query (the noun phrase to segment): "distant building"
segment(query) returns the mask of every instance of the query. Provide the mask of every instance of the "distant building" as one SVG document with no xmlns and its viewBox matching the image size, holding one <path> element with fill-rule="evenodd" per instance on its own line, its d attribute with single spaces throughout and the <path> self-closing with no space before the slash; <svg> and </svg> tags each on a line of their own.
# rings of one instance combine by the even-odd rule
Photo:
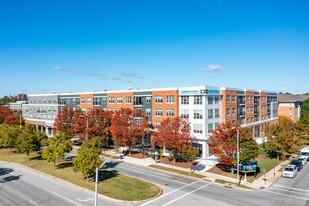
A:
<svg viewBox="0 0 309 206">
<path fill-rule="evenodd" d="M 8 105 L 7 105 L 10 109 L 15 110 L 22 110 L 22 106 L 23 104 L 27 104 L 29 102 L 25 101 L 18 101 L 16 102 L 8 103 Z"/>
<path fill-rule="evenodd" d="M 301 102 L 302 102 L 309 98 L 309 95 L 302 95 L 284 94 L 278 94 L 278 104 L 279 102 L 278 109 L 278 115 L 281 116 L 286 116 L 288 117 L 295 122 L 297 122 L 300 118 L 301 110 L 301 106 L 300 108 Z"/>
<path fill-rule="evenodd" d="M 22 93 L 20 94 L 18 94 L 17 97 L 18 100 L 27 99 L 27 95 Z"/>
</svg>

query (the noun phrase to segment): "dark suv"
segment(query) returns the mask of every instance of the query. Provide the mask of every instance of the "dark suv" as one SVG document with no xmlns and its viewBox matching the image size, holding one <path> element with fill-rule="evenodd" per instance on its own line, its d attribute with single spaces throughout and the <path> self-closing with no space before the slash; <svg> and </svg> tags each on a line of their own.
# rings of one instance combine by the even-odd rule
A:
<svg viewBox="0 0 309 206">
<path fill-rule="evenodd" d="M 289 164 L 294 165 L 295 165 L 298 171 L 300 171 L 303 167 L 303 165 L 301 161 L 299 160 L 294 160 Z"/>
</svg>

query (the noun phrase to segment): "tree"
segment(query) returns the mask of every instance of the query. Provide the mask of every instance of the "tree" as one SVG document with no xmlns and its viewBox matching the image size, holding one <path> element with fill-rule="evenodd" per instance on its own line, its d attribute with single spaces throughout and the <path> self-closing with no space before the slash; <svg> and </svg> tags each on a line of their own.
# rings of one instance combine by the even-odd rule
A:
<svg viewBox="0 0 309 206">
<path fill-rule="evenodd" d="M 192 161 L 198 157 L 199 153 L 199 151 L 195 148 L 191 146 L 186 146 L 183 150 L 182 154 L 181 154 L 183 158 L 187 160 L 188 162 L 189 160 L 190 175 L 192 172 Z"/>
<path fill-rule="evenodd" d="M 7 124 L 3 124 L 1 125 L 0 126 L 0 146 L 5 147 L 3 148 L 8 148 L 8 150 L 7 154 L 9 155 L 10 150 L 16 142 L 18 135 L 19 131 L 18 127 L 14 126 L 6 125 Z"/>
<path fill-rule="evenodd" d="M 309 115 L 309 98 L 307 99 L 306 100 L 302 102 L 301 107 L 301 119 L 308 115 Z"/>
<path fill-rule="evenodd" d="M 173 155 L 174 159 L 174 163 L 176 163 L 176 156 L 181 154 L 184 147 L 189 145 L 192 140 L 191 136 L 190 135 L 190 131 L 191 129 L 190 124 L 187 119 L 178 116 L 176 117 L 169 118 L 171 117 L 169 117 L 162 121 L 158 129 L 154 134 L 154 141 L 162 148 L 164 147 L 170 151 Z"/>
<path fill-rule="evenodd" d="M 234 125 L 230 123 L 224 123 L 218 125 L 217 129 L 213 131 L 212 135 L 210 137 L 209 149 L 212 153 L 218 157 L 218 161 L 227 165 L 231 165 L 234 160 L 235 160 L 237 151 L 237 130 L 239 130 L 239 137 L 240 159 L 240 163 L 245 163 L 243 162 L 249 161 L 255 158 L 258 154 L 258 146 L 253 138 L 252 134 L 248 128 L 243 128 L 238 125 Z"/>
<path fill-rule="evenodd" d="M 64 158 L 64 155 L 72 150 L 72 143 L 68 138 L 68 136 L 64 133 L 60 133 L 55 136 L 51 138 L 49 138 L 47 142 L 48 146 L 42 150 L 42 158 L 49 162 L 54 162 L 54 166 L 56 169 L 56 160 L 60 158 Z"/>
<path fill-rule="evenodd" d="M 142 139 L 147 132 L 147 128 L 149 127 L 148 121 L 148 117 L 144 115 L 143 111 L 141 110 L 122 109 L 120 110 L 115 112 L 115 113 L 112 119 L 112 123 L 111 126 L 112 130 L 112 134 L 114 138 L 121 146 L 130 148 L 129 149 L 129 154 L 131 154 L 131 150 L 135 145 L 137 140 L 142 140 Z"/>
<path fill-rule="evenodd" d="M 298 136 L 308 140 L 309 136 L 309 115 L 306 115 L 302 117 L 295 125 L 295 127 L 297 135 Z"/>
<path fill-rule="evenodd" d="M 23 126 L 24 124 L 24 118 L 19 115 L 16 115 L 12 113 L 10 114 L 5 118 L 4 123 L 11 125 L 20 125 L 20 122 Z"/>
<path fill-rule="evenodd" d="M 278 121 L 278 123 L 273 125 L 267 126 L 265 129 L 265 133 L 268 138 L 268 142 L 266 144 L 266 150 L 267 154 L 271 157 L 275 157 L 279 158 L 280 155 L 281 159 L 285 159 L 288 155 L 295 153 L 297 149 L 297 141 L 300 140 L 296 137 L 295 126 L 294 122 L 289 118 L 284 116 L 279 116 Z"/>
<path fill-rule="evenodd" d="M 4 123 L 5 119 L 10 115 L 12 114 L 12 110 L 8 107 L 6 106 L 0 105 L 0 124 Z"/>
<path fill-rule="evenodd" d="M 46 138 L 47 138 L 45 134 L 40 132 L 35 132 L 32 130 L 28 128 L 24 128 L 21 133 L 19 135 L 16 144 L 17 151 L 20 153 L 25 153 L 27 156 L 27 161 L 29 161 L 29 156 L 31 152 L 37 151 L 40 147 L 41 145 L 41 141 Z"/>
<path fill-rule="evenodd" d="M 99 166 L 102 162 L 99 157 L 100 153 L 101 153 L 100 146 L 100 140 L 99 142 L 97 138 L 92 140 L 88 140 L 83 143 L 80 149 L 78 149 L 78 155 L 74 158 L 73 162 L 74 166 L 73 168 L 75 172 L 80 171 L 81 171 L 84 176 L 86 176 L 88 182 L 88 177 L 94 175 L 96 170 L 96 167 L 100 167 Z"/>
<path fill-rule="evenodd" d="M 71 137 L 72 137 L 72 131 L 74 115 L 75 113 L 72 107 L 63 107 L 62 111 L 59 113 L 58 114 L 55 120 L 54 125 L 54 131 L 64 133 L 66 136 Z"/>
</svg>

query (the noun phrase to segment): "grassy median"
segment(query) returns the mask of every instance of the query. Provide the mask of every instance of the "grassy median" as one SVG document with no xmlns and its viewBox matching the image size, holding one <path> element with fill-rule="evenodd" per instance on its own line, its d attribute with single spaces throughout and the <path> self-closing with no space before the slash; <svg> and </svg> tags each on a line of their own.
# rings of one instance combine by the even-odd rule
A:
<svg viewBox="0 0 309 206">
<path fill-rule="evenodd" d="M 135 201 L 148 199 L 154 197 L 159 194 L 160 188 L 153 184 L 134 178 L 119 174 L 104 170 L 101 170 L 99 178 L 98 191 L 102 194 L 110 197 L 116 199 L 128 201 Z M 49 163 L 41 159 L 40 155 L 36 153 L 32 153 L 30 156 L 30 161 L 28 162 L 25 154 L 20 154 L 16 153 L 15 149 L 11 149 L 10 155 L 7 155 L 7 149 L 0 149 L 0 160 L 5 161 L 13 162 L 25 165 L 32 168 L 51 175 L 60 178 L 77 185 L 81 186 L 90 190 L 94 190 L 95 186 L 93 179 L 91 179 L 87 182 L 84 178 L 81 172 L 73 172 L 73 165 L 72 161 L 61 160 L 57 161 L 57 169 L 54 170 L 53 163 Z"/>
</svg>

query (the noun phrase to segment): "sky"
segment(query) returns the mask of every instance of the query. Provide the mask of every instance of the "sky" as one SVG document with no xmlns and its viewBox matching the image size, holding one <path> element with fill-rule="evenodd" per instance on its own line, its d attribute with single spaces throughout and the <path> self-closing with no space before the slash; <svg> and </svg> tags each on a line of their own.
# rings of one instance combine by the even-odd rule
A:
<svg viewBox="0 0 309 206">
<path fill-rule="evenodd" d="M 309 92 L 309 1 L 305 0 L 111 0 L 92 1 L 88 0 L 40 0 L 34 1 L 0 0 L 0 97 L 6 95 L 15 95 L 19 93 L 34 94 L 57 92 L 78 92 L 112 90 L 121 90 L 130 87 L 134 89 L 196 86 L 204 85 L 297 93 Z"/>
</svg>

